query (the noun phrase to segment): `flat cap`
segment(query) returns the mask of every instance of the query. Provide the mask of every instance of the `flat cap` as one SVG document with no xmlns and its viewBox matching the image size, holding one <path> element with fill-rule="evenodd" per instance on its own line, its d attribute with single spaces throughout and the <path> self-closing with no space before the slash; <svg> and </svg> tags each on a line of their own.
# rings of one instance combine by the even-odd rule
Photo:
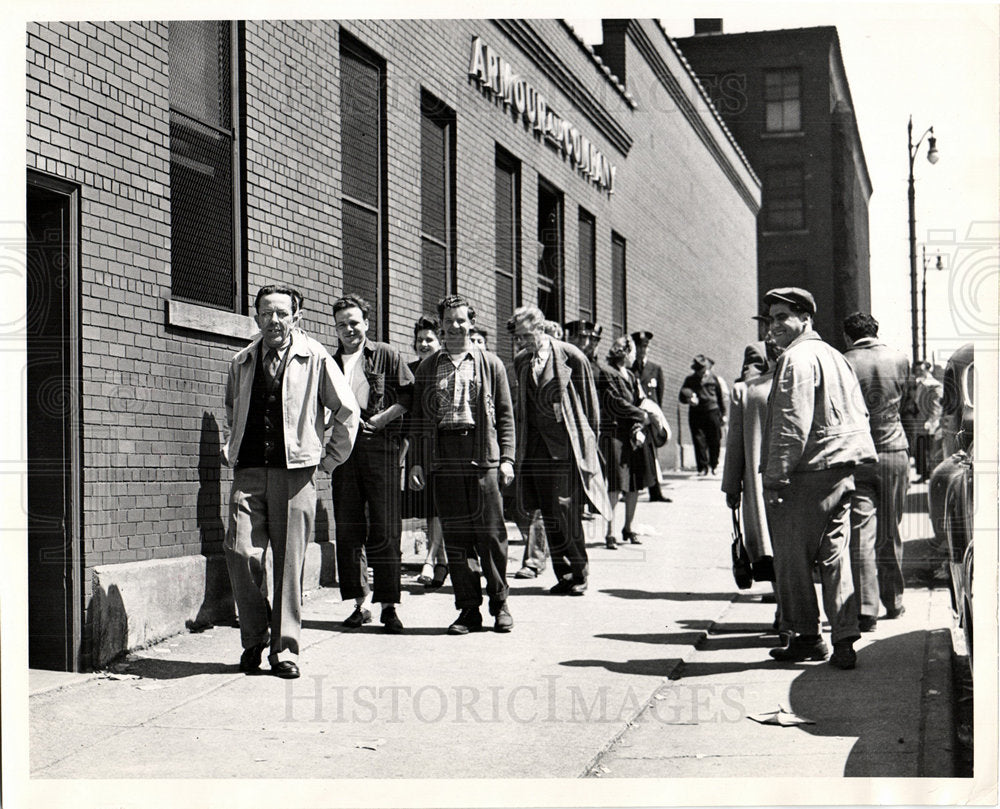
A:
<svg viewBox="0 0 1000 809">
<path fill-rule="evenodd" d="M 653 338 L 653 333 L 649 331 L 636 331 L 631 334 L 632 340 L 637 344 L 644 344 L 650 342 Z"/>
<path fill-rule="evenodd" d="M 816 314 L 816 304 L 813 295 L 807 290 L 796 287 L 782 287 L 769 290 L 764 297 L 764 303 L 768 305 L 781 302 L 798 307 L 812 315 Z"/>
<path fill-rule="evenodd" d="M 755 315 L 750 318 L 756 321 L 764 323 L 771 323 L 772 319 L 769 315 Z"/>
<path fill-rule="evenodd" d="M 710 366 L 711 362 L 704 354 L 698 354 L 693 358 L 691 366 L 694 369 L 705 368 Z"/>
</svg>

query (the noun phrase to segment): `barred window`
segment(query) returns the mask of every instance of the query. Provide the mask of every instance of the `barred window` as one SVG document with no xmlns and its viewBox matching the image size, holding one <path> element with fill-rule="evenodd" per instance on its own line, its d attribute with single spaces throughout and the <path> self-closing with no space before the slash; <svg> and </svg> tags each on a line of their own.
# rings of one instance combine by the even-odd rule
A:
<svg viewBox="0 0 1000 809">
<path fill-rule="evenodd" d="M 767 169 L 763 190 L 763 200 L 765 208 L 765 229 L 774 231 L 803 229 L 805 225 L 804 213 L 805 207 L 803 170 L 801 166 L 771 167 Z"/>
<path fill-rule="evenodd" d="M 421 214 L 422 292 L 423 311 L 433 312 L 441 299 L 454 289 L 455 242 L 454 235 L 455 176 L 454 153 L 455 113 L 429 93 L 421 92 Z"/>
<path fill-rule="evenodd" d="M 585 320 L 596 321 L 596 227 L 595 218 L 581 207 L 579 213 L 578 248 L 579 274 L 579 318 Z"/>
<path fill-rule="evenodd" d="M 514 352 L 512 339 L 506 329 L 506 323 L 520 304 L 521 278 L 520 162 L 497 146 L 495 170 L 495 264 L 496 286 L 496 330 L 495 351 L 506 361 L 511 360 Z"/>
<path fill-rule="evenodd" d="M 237 116 L 233 108 L 238 96 L 237 24 L 227 21 L 175 21 L 169 23 L 170 182 L 171 230 L 171 297 L 233 311 L 241 297 L 240 246 L 237 229 L 239 220 Z"/>
<path fill-rule="evenodd" d="M 343 291 L 360 295 L 373 304 L 369 322 L 372 335 L 383 336 L 384 261 L 385 193 L 385 68 L 383 62 L 342 31 L 341 38 L 341 101 L 342 235 Z"/>
<path fill-rule="evenodd" d="M 799 69 L 784 69 L 778 70 L 764 71 L 764 85 L 766 118 L 765 127 L 766 132 L 796 132 L 801 130 L 801 73 Z"/>
<path fill-rule="evenodd" d="M 619 337 L 626 333 L 627 323 L 626 294 L 626 240 L 618 234 L 612 232 L 612 331 L 615 338 Z"/>
</svg>

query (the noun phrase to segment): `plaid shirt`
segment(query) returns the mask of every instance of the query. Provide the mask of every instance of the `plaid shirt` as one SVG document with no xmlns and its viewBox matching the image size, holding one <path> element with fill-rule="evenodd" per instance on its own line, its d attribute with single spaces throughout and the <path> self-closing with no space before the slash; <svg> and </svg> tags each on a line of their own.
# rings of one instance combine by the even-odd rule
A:
<svg viewBox="0 0 1000 809">
<path fill-rule="evenodd" d="M 475 375 L 475 365 L 471 351 L 467 351 L 457 367 L 446 350 L 438 355 L 435 377 L 435 387 L 442 406 L 438 410 L 437 425 L 439 429 L 473 429 L 475 425 L 473 406 L 477 393 Z"/>
</svg>

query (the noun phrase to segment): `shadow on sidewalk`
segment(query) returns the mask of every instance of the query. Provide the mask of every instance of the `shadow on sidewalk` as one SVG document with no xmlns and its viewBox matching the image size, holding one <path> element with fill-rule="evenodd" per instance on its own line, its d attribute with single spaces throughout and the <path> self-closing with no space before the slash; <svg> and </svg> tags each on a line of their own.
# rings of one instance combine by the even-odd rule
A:
<svg viewBox="0 0 1000 809">
<path fill-rule="evenodd" d="M 617 640 L 629 642 L 646 643 L 657 645 L 679 645 L 694 646 L 700 639 L 703 632 L 692 631 L 690 632 L 656 633 L 630 634 L 626 633 L 604 633 L 595 635 L 594 638 Z"/>
<path fill-rule="evenodd" d="M 127 674 L 136 675 L 144 679 L 171 680 L 207 674 L 235 674 L 239 673 L 238 661 L 230 664 L 219 662 L 199 662 L 170 659 L 148 658 L 143 657 L 130 660 L 126 670 Z"/>
<path fill-rule="evenodd" d="M 651 676 L 661 678 L 668 676 L 681 663 L 681 658 L 664 658 L 656 659 L 605 660 L 589 659 L 569 660 L 561 661 L 560 666 L 589 668 L 594 667 L 599 667 L 611 672 L 622 674 Z"/>
<path fill-rule="evenodd" d="M 915 775 L 919 763 L 922 726 L 923 669 L 929 632 L 922 629 L 877 641 L 859 650 L 857 668 L 849 671 L 838 670 L 825 663 L 777 663 L 762 649 L 757 661 L 683 662 L 669 677 L 674 680 L 792 667 L 801 668 L 802 672 L 791 684 L 787 709 L 798 716 L 812 720 L 815 724 L 798 726 L 797 730 L 813 735 L 856 739 L 844 767 L 844 776 L 869 777 L 897 777 L 907 773 Z M 774 638 L 727 638 L 720 647 L 718 639 L 709 637 L 705 649 L 734 648 L 762 645 L 775 646 Z M 900 662 L 908 660 L 921 667 L 915 671 Z M 951 750 L 942 750 L 941 755 L 951 755 Z"/>
<path fill-rule="evenodd" d="M 659 599 L 677 601 L 729 601 L 733 599 L 733 592 L 719 593 L 689 592 L 653 592 L 629 589 L 603 589 L 598 591 L 621 599 Z"/>
</svg>

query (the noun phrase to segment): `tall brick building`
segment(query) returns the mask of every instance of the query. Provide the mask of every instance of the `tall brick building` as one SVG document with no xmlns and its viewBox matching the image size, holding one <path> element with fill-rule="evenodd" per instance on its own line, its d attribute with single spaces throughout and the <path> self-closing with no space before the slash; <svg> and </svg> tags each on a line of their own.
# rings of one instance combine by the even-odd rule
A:
<svg viewBox="0 0 1000 809">
<path fill-rule="evenodd" d="M 233 613 L 221 548 L 230 475 L 219 463 L 226 361 L 253 336 L 252 303 L 257 287 L 272 280 L 294 284 L 306 295 L 304 326 L 331 350 L 336 346 L 330 306 L 345 291 L 359 291 L 377 304 L 372 335 L 410 351 L 412 321 L 450 290 L 470 295 L 501 356 L 512 352 L 503 324 L 516 305 L 537 301 L 555 319 L 597 318 L 611 335 L 642 328 L 656 332 L 652 353 L 676 390 L 694 353 L 712 354 L 730 378 L 753 328 L 759 181 L 658 23 L 634 20 L 619 41 L 630 63 L 624 83 L 564 23 L 554 20 L 322 21 L 32 23 L 27 30 L 28 365 L 23 383 L 28 415 L 29 654 L 31 666 L 72 669 L 101 665 L 126 649 Z M 321 474 L 317 534 L 308 557 L 308 581 L 330 583 L 333 533 L 328 484 Z"/>
<path fill-rule="evenodd" d="M 762 209 L 758 221 L 758 271 L 759 295 L 776 286 L 793 284 L 809 288 L 818 299 L 817 330 L 838 348 L 845 348 L 841 322 L 852 311 L 871 310 L 868 203 L 872 190 L 835 26 L 728 34 L 721 33 L 721 20 L 697 20 L 695 36 L 675 41 L 699 78 L 762 181 Z"/>
</svg>

